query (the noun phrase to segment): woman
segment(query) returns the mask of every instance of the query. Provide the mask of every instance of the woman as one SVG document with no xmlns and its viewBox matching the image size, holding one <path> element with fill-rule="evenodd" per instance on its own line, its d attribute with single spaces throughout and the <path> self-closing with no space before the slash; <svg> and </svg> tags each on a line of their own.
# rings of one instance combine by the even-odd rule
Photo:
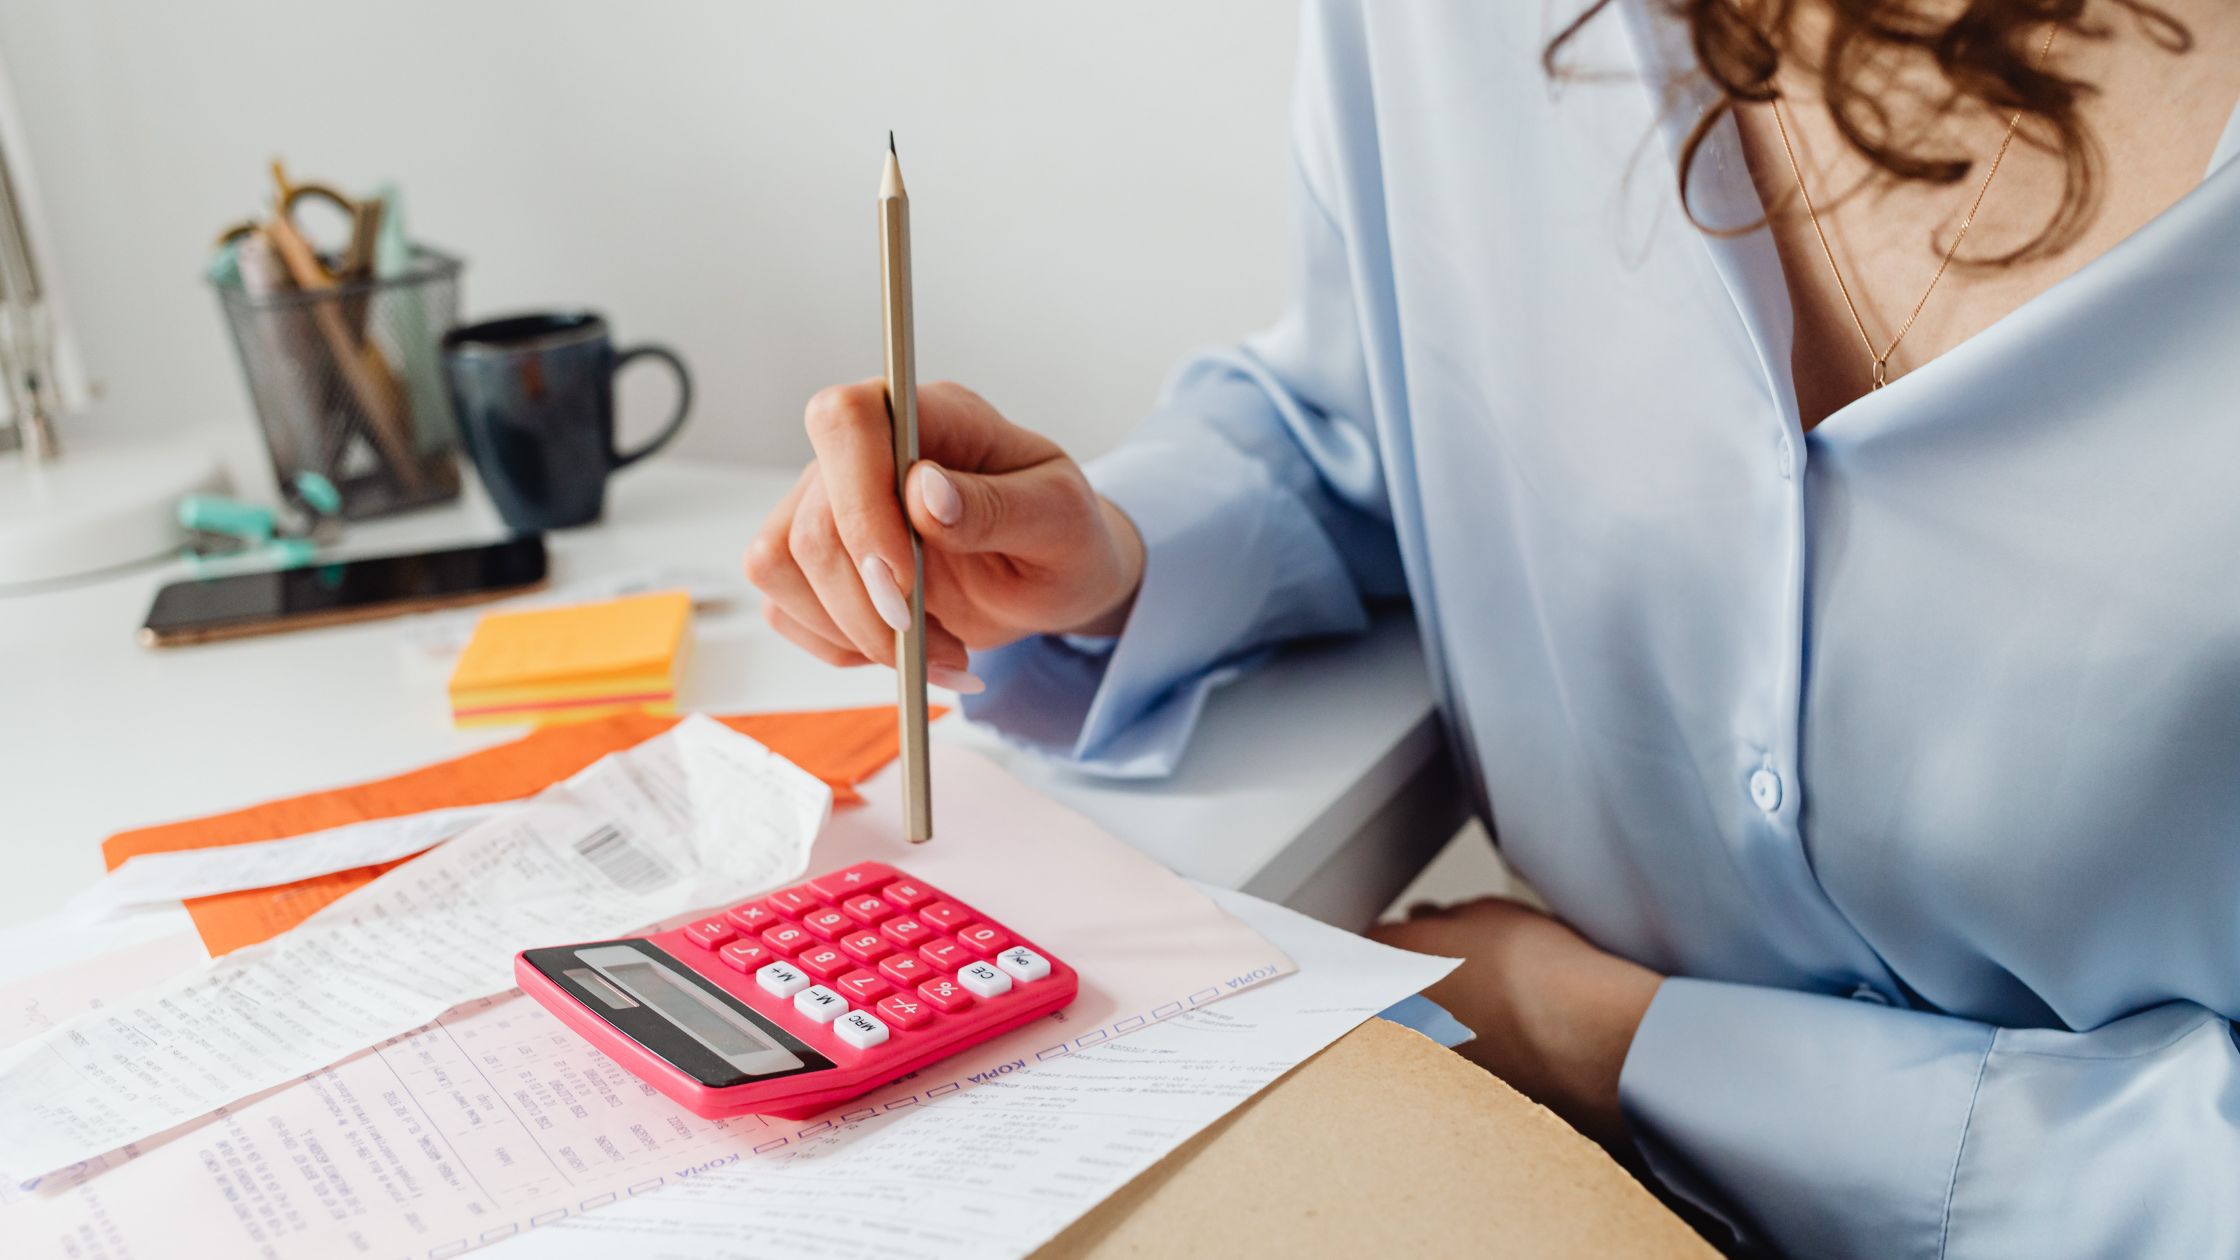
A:
<svg viewBox="0 0 2240 1260">
<path fill-rule="evenodd" d="M 2240 905 L 2240 170 L 2239 7 L 2222 0 L 1951 0 L 1916 11 L 1897 0 L 1615 0 L 1550 47 L 1538 4 L 1374 5 L 1328 0 L 1308 12 L 1294 128 L 1300 296 L 1271 332 L 1185 366 L 1142 435 L 1088 471 L 958 386 L 923 390 L 924 463 L 910 471 L 905 506 L 927 545 L 935 662 L 975 715 L 1057 755 L 1119 773 L 1158 774 L 1179 751 L 1212 676 L 1274 640 L 1359 629 L 1370 600 L 1411 598 L 1447 715 L 1506 855 L 1554 912 L 1489 901 L 1414 920 L 1387 936 L 1468 960 L 1434 995 L 1479 1031 L 1480 1060 L 1756 1242 L 1801 1256 L 2240 1255 Z M 776 628 L 830 663 L 887 662 L 906 546 L 876 382 L 825 391 L 807 413 L 817 459 L 747 552 Z"/>
</svg>

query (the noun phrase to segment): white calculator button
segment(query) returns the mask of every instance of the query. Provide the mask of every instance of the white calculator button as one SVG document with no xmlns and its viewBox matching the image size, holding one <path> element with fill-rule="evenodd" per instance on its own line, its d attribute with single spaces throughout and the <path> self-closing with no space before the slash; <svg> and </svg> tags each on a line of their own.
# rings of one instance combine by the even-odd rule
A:
<svg viewBox="0 0 2240 1260">
<path fill-rule="evenodd" d="M 973 963 L 958 970 L 955 977 L 965 989 L 981 998 L 992 998 L 1007 992 L 1012 986 L 1011 976 L 983 961 Z"/>
<path fill-rule="evenodd" d="M 1022 982 L 1033 982 L 1047 977 L 1052 969 L 1045 958 L 1032 950 L 1022 946 L 1005 949 L 996 958 L 997 965 L 1011 976 Z"/>
<path fill-rule="evenodd" d="M 889 1037 L 889 1029 L 885 1023 L 869 1013 L 859 1010 L 850 1012 L 834 1022 L 834 1029 L 840 1040 L 851 1046 L 861 1049 L 868 1049 L 884 1043 Z"/>
<path fill-rule="evenodd" d="M 762 967 L 756 974 L 757 983 L 766 991 L 780 998 L 792 997 L 811 985 L 810 978 L 798 969 L 785 962 L 773 962 Z"/>
<path fill-rule="evenodd" d="M 844 999 L 836 992 L 822 985 L 812 985 L 794 994 L 793 1002 L 797 1012 L 818 1023 L 829 1023 L 848 1012 L 850 1008 Z"/>
</svg>

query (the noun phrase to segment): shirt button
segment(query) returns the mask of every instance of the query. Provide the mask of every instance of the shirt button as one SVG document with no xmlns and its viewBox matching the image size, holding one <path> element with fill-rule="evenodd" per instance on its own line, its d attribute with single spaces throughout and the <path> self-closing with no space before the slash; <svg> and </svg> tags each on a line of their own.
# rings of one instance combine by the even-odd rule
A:
<svg viewBox="0 0 2240 1260">
<path fill-rule="evenodd" d="M 1859 983 L 1849 995 L 1851 999 L 1884 1006 L 1892 1005 L 1891 999 L 1880 991 L 1865 983 Z"/>
<path fill-rule="evenodd" d="M 1755 771 L 1748 780 L 1748 788 L 1752 801 L 1764 812 L 1771 813 L 1777 810 L 1781 803 L 1783 791 L 1780 777 L 1770 769 L 1762 768 Z"/>
<path fill-rule="evenodd" d="M 1785 480 L 1791 479 L 1794 473 L 1795 459 L 1794 444 L 1786 434 L 1777 441 L 1777 465 L 1780 476 Z"/>
</svg>

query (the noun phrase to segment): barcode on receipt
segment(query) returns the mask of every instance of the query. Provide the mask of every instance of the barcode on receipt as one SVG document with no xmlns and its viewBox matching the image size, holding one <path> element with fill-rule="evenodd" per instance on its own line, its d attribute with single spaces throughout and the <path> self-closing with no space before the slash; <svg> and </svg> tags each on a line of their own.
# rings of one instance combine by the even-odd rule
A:
<svg viewBox="0 0 2240 1260">
<path fill-rule="evenodd" d="M 672 872 L 660 859 L 634 844 L 613 824 L 605 824 L 575 843 L 575 848 L 612 882 L 624 890 L 639 893 L 654 891 L 673 878 Z"/>
</svg>

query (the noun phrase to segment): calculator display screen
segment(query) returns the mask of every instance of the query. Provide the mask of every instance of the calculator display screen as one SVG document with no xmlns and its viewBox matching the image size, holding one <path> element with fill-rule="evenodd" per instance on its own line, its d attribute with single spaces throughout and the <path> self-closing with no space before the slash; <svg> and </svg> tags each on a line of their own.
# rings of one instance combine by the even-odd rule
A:
<svg viewBox="0 0 2240 1260">
<path fill-rule="evenodd" d="M 576 958 L 685 1036 L 748 1077 L 760 1077 L 804 1068 L 804 1061 L 763 1028 L 751 1012 L 732 1006 L 679 972 L 667 956 L 650 953 L 634 944 L 611 944 L 576 950 Z"/>
<path fill-rule="evenodd" d="M 609 1027 L 708 1088 L 725 1088 L 832 1069 L 834 1063 L 713 980 L 649 940 L 632 938 L 524 951 L 522 959 Z"/>
<path fill-rule="evenodd" d="M 670 982 L 653 963 L 639 962 L 609 968 L 608 974 L 614 981 L 720 1055 L 733 1058 L 759 1052 L 784 1052 L 748 1028 L 732 1012 L 720 1011 Z M 787 1066 L 799 1064 L 794 1059 Z"/>
</svg>

